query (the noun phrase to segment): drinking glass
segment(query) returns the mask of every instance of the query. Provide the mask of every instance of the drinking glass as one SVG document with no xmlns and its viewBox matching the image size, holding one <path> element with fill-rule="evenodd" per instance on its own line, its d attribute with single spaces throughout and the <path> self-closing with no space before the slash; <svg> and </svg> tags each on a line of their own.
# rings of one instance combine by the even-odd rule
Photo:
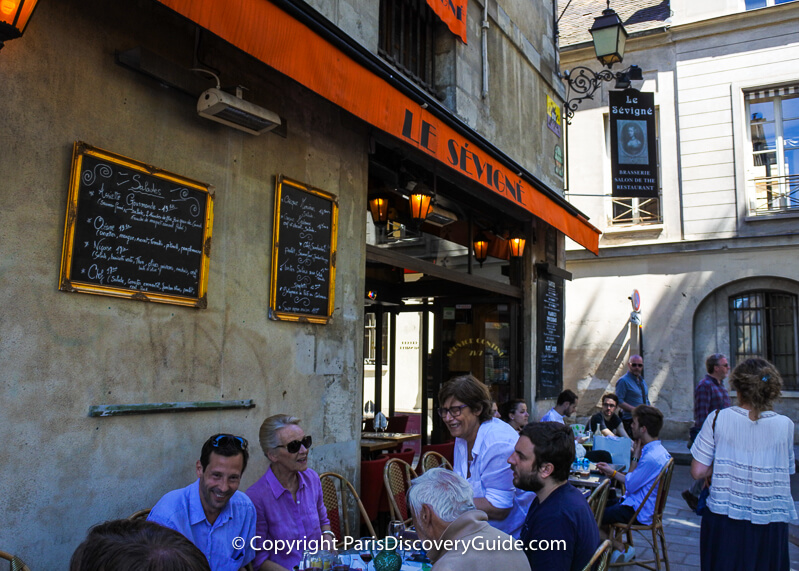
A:
<svg viewBox="0 0 799 571">
<path fill-rule="evenodd" d="M 331 571 L 349 571 L 351 567 L 351 555 L 345 554 L 338 554 L 332 558 L 331 565 Z"/>
<path fill-rule="evenodd" d="M 397 520 L 393 520 L 389 522 L 388 531 L 388 536 L 396 538 L 398 542 L 397 547 L 397 552 L 400 556 L 404 564 L 405 558 L 405 551 L 402 547 L 402 541 L 405 530 L 405 526 L 404 522 Z"/>
<path fill-rule="evenodd" d="M 368 538 L 362 538 L 359 542 L 360 546 L 359 551 L 359 555 L 361 559 L 366 565 L 367 571 L 369 568 L 369 563 L 373 558 L 374 555 L 373 551 L 374 545 L 374 541 L 372 537 Z"/>
</svg>

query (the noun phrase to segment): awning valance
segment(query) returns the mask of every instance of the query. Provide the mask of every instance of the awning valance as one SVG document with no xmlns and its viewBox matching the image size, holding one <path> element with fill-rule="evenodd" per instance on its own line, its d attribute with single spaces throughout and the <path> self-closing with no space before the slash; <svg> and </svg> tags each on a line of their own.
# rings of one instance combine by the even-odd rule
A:
<svg viewBox="0 0 799 571">
<path fill-rule="evenodd" d="M 493 193 L 520 206 L 558 229 L 578 243 L 594 253 L 598 252 L 599 231 L 584 218 L 571 212 L 541 191 L 531 186 L 519 176 L 515 170 L 457 131 L 446 122 L 353 59 L 317 33 L 267 0 L 158 0 L 162 3 L 278 71 L 292 78 L 321 96 L 377 128 L 417 148 L 448 167 L 468 177 Z"/>
</svg>

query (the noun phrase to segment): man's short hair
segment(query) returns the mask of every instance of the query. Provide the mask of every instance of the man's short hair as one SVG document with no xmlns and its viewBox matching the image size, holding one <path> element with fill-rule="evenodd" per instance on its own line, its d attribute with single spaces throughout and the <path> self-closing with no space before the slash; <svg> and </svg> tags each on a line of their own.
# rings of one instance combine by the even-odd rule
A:
<svg viewBox="0 0 799 571">
<path fill-rule="evenodd" d="M 613 400 L 616 403 L 617 407 L 619 403 L 619 399 L 617 395 L 613 393 L 607 393 L 602 396 L 600 403 L 601 402 L 603 405 L 605 400 L 609 399 Z"/>
<path fill-rule="evenodd" d="M 720 353 L 716 353 L 709 356 L 706 360 L 706 369 L 708 374 L 712 374 L 715 368 L 719 363 L 721 359 L 726 359 L 725 355 Z"/>
<path fill-rule="evenodd" d="M 575 456 L 575 450 L 574 435 L 572 429 L 558 422 L 539 422 L 528 424 L 522 428 L 521 435 L 529 438 L 534 447 L 535 461 L 534 470 L 546 463 L 551 463 L 554 467 L 552 477 L 558 482 L 563 482 L 568 479 L 570 468 Z"/>
<path fill-rule="evenodd" d="M 70 571 L 210 571 L 210 566 L 203 552 L 183 535 L 174 530 L 146 520 L 130 520 L 124 519 L 105 522 L 91 528 L 86 538 L 73 553 L 69 567 Z"/>
<path fill-rule="evenodd" d="M 421 513 L 422 507 L 427 503 L 439 518 L 446 522 L 452 522 L 465 512 L 476 509 L 473 500 L 473 491 L 471 485 L 463 478 L 454 472 L 444 468 L 435 468 L 424 472 L 421 476 L 411 480 L 408 495 L 408 502 L 415 516 Z"/>
<path fill-rule="evenodd" d="M 633 418 L 638 418 L 638 426 L 647 428 L 647 432 L 652 438 L 657 438 L 663 425 L 664 419 L 663 415 L 656 407 L 641 404 L 634 408 L 632 412 Z"/>
<path fill-rule="evenodd" d="M 572 390 L 566 389 L 559 394 L 557 400 L 557 405 L 560 405 L 566 402 L 574 403 L 578 400 L 578 396 Z"/>
<path fill-rule="evenodd" d="M 201 464 L 204 472 L 210 461 L 210 455 L 212 452 L 221 456 L 232 457 L 241 454 L 243 457 L 242 475 L 246 468 L 249 456 L 247 440 L 242 437 L 229 434 L 222 433 L 211 436 L 204 444 L 202 448 L 200 459 Z"/>
<path fill-rule="evenodd" d="M 443 407 L 445 402 L 449 399 L 453 397 L 469 407 L 475 414 L 480 408 L 479 417 L 480 422 L 486 422 L 492 418 L 491 407 L 491 397 L 486 385 L 470 374 L 452 378 L 441 386 L 438 397 L 439 402 L 439 406 Z"/>
</svg>

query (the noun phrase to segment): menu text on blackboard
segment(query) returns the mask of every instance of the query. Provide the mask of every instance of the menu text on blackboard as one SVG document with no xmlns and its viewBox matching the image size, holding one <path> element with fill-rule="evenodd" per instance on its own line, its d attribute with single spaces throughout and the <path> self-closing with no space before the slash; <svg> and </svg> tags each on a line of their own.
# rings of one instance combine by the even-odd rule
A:
<svg viewBox="0 0 799 571">
<path fill-rule="evenodd" d="M 539 276 L 537 283 L 537 399 L 557 397 L 562 390 L 563 356 L 563 282 L 561 278 L 554 276 Z"/>
</svg>

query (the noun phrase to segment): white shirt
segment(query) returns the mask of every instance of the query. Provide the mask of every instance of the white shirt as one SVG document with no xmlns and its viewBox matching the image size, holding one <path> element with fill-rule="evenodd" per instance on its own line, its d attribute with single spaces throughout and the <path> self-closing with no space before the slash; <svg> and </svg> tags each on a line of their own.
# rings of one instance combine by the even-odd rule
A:
<svg viewBox="0 0 799 571">
<path fill-rule="evenodd" d="M 507 461 L 513 452 L 519 435 L 510 425 L 497 418 L 492 418 L 480 425 L 472 451 L 471 470 L 469 466 L 466 440 L 459 438 L 455 439 L 454 460 L 454 472 L 468 480 L 472 487 L 474 498 L 484 497 L 496 508 L 511 508 L 509 515 L 503 520 L 489 520 L 490 525 L 513 536 L 518 538 L 529 507 L 535 497 L 535 493 L 518 490 L 513 486 L 513 472 Z"/>
<path fill-rule="evenodd" d="M 557 412 L 555 408 L 551 408 L 541 419 L 540 422 L 546 422 L 550 421 L 565 424 L 563 415 L 561 415 Z"/>
<path fill-rule="evenodd" d="M 754 524 L 766 524 L 776 522 L 788 522 L 798 517 L 791 495 L 789 475 L 795 473 L 794 444 L 794 423 L 788 418 L 771 411 L 763 412 L 757 421 L 750 421 L 747 410 L 734 406 L 719 412 L 714 431 L 712 426 L 715 414 L 709 414 L 691 450 L 693 458 L 707 466 L 713 465 L 712 483 L 707 504 L 711 512 L 739 520 L 747 520 Z"/>
</svg>

